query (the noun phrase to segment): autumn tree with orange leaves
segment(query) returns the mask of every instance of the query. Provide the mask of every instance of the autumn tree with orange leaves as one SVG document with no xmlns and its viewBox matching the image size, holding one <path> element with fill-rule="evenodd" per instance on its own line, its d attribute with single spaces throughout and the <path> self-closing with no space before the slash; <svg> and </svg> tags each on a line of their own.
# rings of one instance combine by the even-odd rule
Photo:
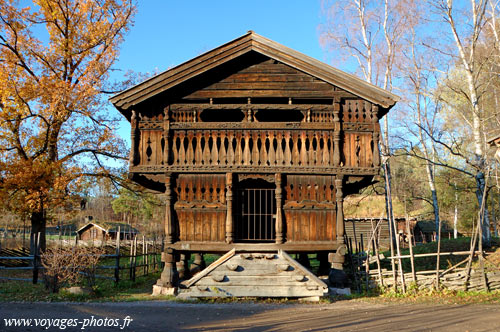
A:
<svg viewBox="0 0 500 332">
<path fill-rule="evenodd" d="M 103 95 L 108 83 L 110 70 L 118 55 L 118 48 L 131 24 L 136 9 L 132 0 L 33 0 L 33 7 L 22 7 L 17 0 L 0 0 L 0 199 L 5 208 L 30 216 L 33 233 L 42 232 L 41 247 L 45 247 L 46 212 L 50 209 L 65 204 L 87 176 L 114 176 L 105 159 L 114 158 L 126 159 L 127 150 L 123 142 L 115 133 L 117 119 L 106 112 L 107 102 Z"/>
</svg>

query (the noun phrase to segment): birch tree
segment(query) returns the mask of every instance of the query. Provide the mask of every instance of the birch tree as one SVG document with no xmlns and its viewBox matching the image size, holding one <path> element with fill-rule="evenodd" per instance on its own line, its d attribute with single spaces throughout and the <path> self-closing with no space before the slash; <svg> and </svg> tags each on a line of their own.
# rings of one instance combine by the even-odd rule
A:
<svg viewBox="0 0 500 332">
<path fill-rule="evenodd" d="M 484 101 L 488 88 L 487 75 L 490 70 L 488 64 L 495 55 L 497 48 L 496 44 L 489 46 L 484 45 L 484 35 L 487 27 L 489 26 L 497 42 L 498 38 L 496 23 L 496 7 L 498 3 L 486 0 L 470 0 L 468 5 L 464 7 L 464 3 L 451 0 L 431 1 L 437 15 L 442 18 L 451 40 L 444 38 L 444 43 L 449 42 L 449 45 L 440 45 L 435 48 L 449 57 L 450 61 L 457 64 L 457 68 L 464 77 L 463 87 L 450 80 L 453 84 L 451 90 L 465 99 L 466 105 L 465 113 L 462 117 L 470 128 L 473 157 L 469 164 L 474 168 L 474 174 L 476 181 L 476 194 L 479 206 L 482 206 L 482 202 L 485 198 L 485 177 L 487 157 L 485 123 L 487 119 L 487 113 L 484 107 Z M 489 244 L 490 237 L 488 210 L 485 208 L 482 227 L 482 238 L 485 244 Z M 454 104 L 449 100 L 444 100 L 450 104 Z"/>
</svg>

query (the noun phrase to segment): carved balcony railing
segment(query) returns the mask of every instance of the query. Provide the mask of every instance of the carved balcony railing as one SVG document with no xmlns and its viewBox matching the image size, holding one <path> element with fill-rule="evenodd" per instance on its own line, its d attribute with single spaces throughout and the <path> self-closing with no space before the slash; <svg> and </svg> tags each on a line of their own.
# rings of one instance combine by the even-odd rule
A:
<svg viewBox="0 0 500 332">
<path fill-rule="evenodd" d="M 340 113 L 340 105 L 329 106 L 273 105 L 271 109 L 299 110 L 304 118 L 299 122 L 258 122 L 258 113 L 262 106 L 255 110 L 249 104 L 242 108 L 243 120 L 239 122 L 204 122 L 200 115 L 200 111 L 185 105 L 178 106 L 167 116 L 161 114 L 154 117 L 141 116 L 141 120 L 132 117 L 132 129 L 131 172 L 226 172 L 237 171 L 268 172 L 299 172 L 327 174 L 343 172 L 349 174 L 376 174 L 380 161 L 378 146 L 379 130 L 376 107 L 369 111 L 365 104 L 354 106 L 347 104 Z M 236 105 L 204 105 L 203 110 L 220 109 L 234 109 Z"/>
</svg>

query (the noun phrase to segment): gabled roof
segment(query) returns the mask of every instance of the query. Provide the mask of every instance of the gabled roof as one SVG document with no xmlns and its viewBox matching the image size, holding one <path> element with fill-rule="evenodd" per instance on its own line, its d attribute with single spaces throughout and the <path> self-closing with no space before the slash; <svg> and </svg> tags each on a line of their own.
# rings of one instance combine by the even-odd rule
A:
<svg viewBox="0 0 500 332">
<path fill-rule="evenodd" d="M 175 86 L 218 66 L 249 52 L 254 51 L 311 75 L 380 106 L 386 109 L 390 108 L 401 98 L 389 92 L 365 81 L 353 75 L 344 72 L 317 60 L 250 31 L 244 35 L 192 59 L 113 96 L 110 100 L 118 110 L 129 117 L 130 108 Z"/>
<path fill-rule="evenodd" d="M 119 227 L 120 227 L 120 233 L 132 233 L 134 234 L 139 233 L 138 230 L 128 224 L 124 223 L 104 222 L 94 223 L 96 222 L 92 222 L 86 224 L 79 229 L 78 228 L 77 233 L 80 233 L 93 226 L 98 228 L 107 233 L 115 233 L 117 232 Z"/>
</svg>

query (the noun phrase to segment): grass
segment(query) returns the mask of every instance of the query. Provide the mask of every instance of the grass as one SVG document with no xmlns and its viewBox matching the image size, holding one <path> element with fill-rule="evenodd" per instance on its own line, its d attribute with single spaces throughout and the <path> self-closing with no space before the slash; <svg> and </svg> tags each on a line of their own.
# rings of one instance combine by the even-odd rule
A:
<svg viewBox="0 0 500 332">
<path fill-rule="evenodd" d="M 450 252 L 469 251 L 471 238 L 469 237 L 462 237 L 455 239 L 442 239 L 441 244 L 441 253 Z M 430 257 L 420 257 L 414 258 L 415 268 L 416 271 L 427 271 L 436 269 L 436 256 Z M 440 259 L 440 269 L 446 269 L 454 265 L 467 258 L 467 255 L 462 255 L 458 256 L 442 256 Z M 430 243 L 420 244 L 413 247 L 413 254 L 437 253 L 437 242 L 432 242 Z M 406 272 L 411 272 L 411 263 L 409 258 L 402 259 L 403 269 Z M 492 247 L 487 251 L 491 252 L 496 250 L 500 245 L 499 238 L 492 238 Z M 382 268 L 391 269 L 390 259 L 382 260 Z M 410 253 L 409 248 L 401 249 L 401 255 L 409 255 Z M 390 251 L 382 252 L 386 257 L 390 257 Z M 377 266 L 374 264 L 369 267 L 374 270 Z"/>
<path fill-rule="evenodd" d="M 121 270 L 121 280 L 117 285 L 111 280 L 98 280 L 93 293 L 88 295 L 75 295 L 62 291 L 54 295 L 46 290 L 43 284 L 34 285 L 29 282 L 0 280 L 0 302 L 24 301 L 29 302 L 50 301 L 104 302 L 106 301 L 117 302 L 159 300 L 181 301 L 173 296 L 163 296 L 155 297 L 151 296 L 152 287 L 160 276 L 160 272 L 137 277 L 135 282 L 128 280 L 128 270 Z M 439 291 L 431 290 L 419 290 L 415 287 L 410 286 L 409 291 L 405 294 L 391 290 L 379 290 L 361 294 L 354 294 L 350 296 L 339 296 L 323 298 L 319 303 L 329 303 L 344 300 L 357 300 L 381 303 L 435 303 L 450 304 L 483 303 L 500 304 L 500 291 L 486 292 L 471 292 L 443 290 Z M 220 298 L 218 299 L 203 299 L 197 300 L 206 303 L 250 302 L 269 303 L 283 303 L 290 302 L 290 299 L 262 298 L 245 298 L 241 299 L 229 298 Z M 456 240 L 442 240 L 441 252 L 460 251 L 469 251 L 470 238 L 460 238 Z M 417 271 L 434 270 L 436 257 L 416 258 Z M 414 247 L 414 253 L 428 253 L 436 251 L 436 243 L 429 243 Z M 500 265 L 500 251 L 498 239 L 494 240 L 492 251 L 496 249 L 496 253 L 489 256 L 498 269 Z M 446 268 L 465 258 L 461 256 L 457 257 L 443 257 L 441 268 Z M 5 271 L 14 277 L 29 277 L 31 271 Z M 319 263 L 316 259 L 316 255 L 308 255 L 314 272 L 318 267 Z M 217 259 L 219 255 L 205 255 L 204 257 L 207 265 Z M 105 259 L 100 263 L 106 265 L 114 265 L 114 259 Z M 405 259 L 403 265 L 406 271 L 410 271 L 410 264 L 409 259 Z M 128 258 L 122 258 L 121 265 L 128 265 Z M 402 249 L 402 255 L 409 254 L 409 249 Z M 384 267 L 390 267 L 390 261 L 386 260 Z M 114 270 L 102 270 L 111 275 Z M 194 260 L 192 254 L 190 263 Z M 139 267 L 137 273 L 142 273 Z M 387 251 L 386 256 L 391 255 Z"/>
<path fill-rule="evenodd" d="M 29 282 L 17 281 L 4 281 L 0 282 L 0 301 L 4 302 L 21 301 L 33 302 L 42 301 L 131 301 L 155 299 L 170 299 L 167 297 L 152 297 L 151 293 L 153 285 L 159 277 L 160 272 L 146 276 L 137 277 L 135 282 L 128 280 L 122 280 L 116 285 L 112 280 L 98 280 L 92 294 L 76 295 L 68 293 L 63 290 L 58 293 L 53 294 L 46 290 L 43 283 L 33 284 Z"/>
</svg>

